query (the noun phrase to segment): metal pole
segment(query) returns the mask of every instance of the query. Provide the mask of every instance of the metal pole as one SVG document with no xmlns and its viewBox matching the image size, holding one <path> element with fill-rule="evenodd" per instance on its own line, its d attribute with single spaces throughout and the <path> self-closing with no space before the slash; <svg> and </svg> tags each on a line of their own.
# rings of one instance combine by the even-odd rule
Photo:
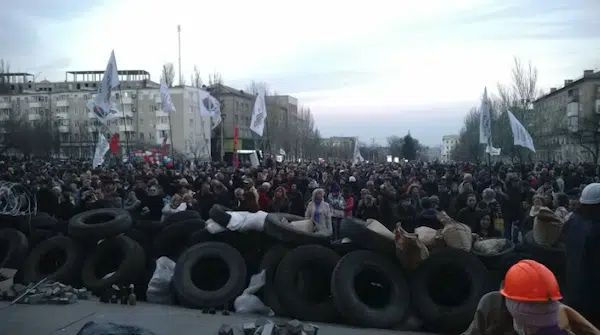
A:
<svg viewBox="0 0 600 335">
<path fill-rule="evenodd" d="M 183 85 L 182 80 L 181 59 L 181 26 L 179 25 L 177 26 L 178 34 L 178 63 L 179 81 L 179 85 Z"/>
</svg>

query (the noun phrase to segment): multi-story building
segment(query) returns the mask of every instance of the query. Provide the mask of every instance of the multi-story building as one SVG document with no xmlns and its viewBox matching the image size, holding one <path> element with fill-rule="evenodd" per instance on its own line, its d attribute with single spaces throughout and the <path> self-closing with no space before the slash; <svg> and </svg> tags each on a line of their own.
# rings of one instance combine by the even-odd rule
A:
<svg viewBox="0 0 600 335">
<path fill-rule="evenodd" d="M 459 141 L 459 135 L 446 135 L 442 137 L 441 156 L 441 161 L 444 162 L 451 160 L 451 155 L 452 151 L 457 145 Z"/>
<path fill-rule="evenodd" d="M 223 145 L 223 154 L 233 152 L 234 127 L 238 126 L 238 150 L 245 150 L 265 149 L 278 153 L 281 148 L 290 153 L 297 143 L 292 143 L 289 135 L 292 129 L 298 128 L 298 102 L 296 98 L 285 95 L 266 96 L 267 122 L 264 136 L 260 137 L 250 130 L 253 108 L 256 96 L 240 90 L 222 84 L 218 84 L 206 89 L 221 102 L 222 123 L 223 127 L 216 127 L 213 132 L 212 149 L 214 159 L 218 159 L 221 153 L 221 141 Z"/>
<path fill-rule="evenodd" d="M 536 118 L 539 122 L 534 138 L 536 149 L 536 159 L 545 160 L 568 161 L 590 161 L 592 157 L 588 151 L 583 148 L 582 144 L 594 146 L 595 136 L 587 136 L 594 133 L 600 119 L 600 73 L 592 70 L 585 70 L 582 77 L 576 80 L 564 80 L 564 86 L 560 88 L 551 88 L 550 92 L 542 96 L 533 102 L 533 108 Z"/>
<path fill-rule="evenodd" d="M 95 98 L 96 91 L 104 71 L 87 71 L 67 72 L 65 82 L 55 82 L 43 81 L 34 83 L 30 74 L 0 74 L 5 91 L 0 96 L 0 121 L 6 123 L 10 116 L 26 117 L 27 121 L 34 123 L 44 118 L 51 120 L 58 133 L 61 157 L 80 157 L 93 155 L 99 132 L 109 135 L 118 131 L 122 149 L 146 149 L 162 145 L 164 141 L 172 145 L 175 150 L 189 157 L 204 159 L 210 159 L 210 117 L 200 115 L 200 89 L 186 86 L 173 87 L 169 90 L 176 112 L 167 115 L 162 109 L 158 83 L 151 81 L 149 72 L 141 70 L 119 70 L 120 88 L 112 92 L 114 101 L 121 113 L 118 118 L 109 122 L 108 127 L 103 127 L 87 108 L 88 101 Z M 0 147 L 4 143 L 0 135 Z"/>
</svg>

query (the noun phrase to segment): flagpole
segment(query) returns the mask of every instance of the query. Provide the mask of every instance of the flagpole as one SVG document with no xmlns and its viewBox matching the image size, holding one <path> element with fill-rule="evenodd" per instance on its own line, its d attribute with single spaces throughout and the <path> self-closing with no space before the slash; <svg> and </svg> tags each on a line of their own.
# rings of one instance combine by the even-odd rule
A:
<svg viewBox="0 0 600 335">
<path fill-rule="evenodd" d="M 129 137 L 127 133 L 128 132 L 127 127 L 127 120 L 124 107 L 123 100 L 123 96 L 121 86 L 122 86 L 120 82 L 119 83 L 119 87 L 120 103 L 122 111 L 122 115 L 124 122 L 125 135 L 126 145 L 126 153 L 128 153 L 130 151 L 129 146 L 129 142 L 128 137 Z"/>
<path fill-rule="evenodd" d="M 172 135 L 171 118 L 171 113 L 168 113 L 168 117 L 169 133 L 169 139 L 171 142 L 170 146 L 171 150 L 171 159 L 174 159 L 174 152 Z"/>
</svg>

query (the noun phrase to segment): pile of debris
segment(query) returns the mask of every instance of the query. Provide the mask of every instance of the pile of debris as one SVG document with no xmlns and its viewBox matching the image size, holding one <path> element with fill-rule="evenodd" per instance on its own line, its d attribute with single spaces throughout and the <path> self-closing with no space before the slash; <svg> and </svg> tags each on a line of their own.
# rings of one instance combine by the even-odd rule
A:
<svg viewBox="0 0 600 335">
<path fill-rule="evenodd" d="M 223 324 L 218 331 L 218 335 L 317 335 L 319 327 L 315 325 L 307 323 L 303 323 L 297 320 L 293 320 L 281 323 L 275 323 L 267 319 L 259 319 L 254 322 L 233 325 Z"/>
<path fill-rule="evenodd" d="M 33 283 L 26 286 L 21 284 L 15 284 L 8 288 L 0 291 L 0 299 L 11 301 L 15 303 L 30 304 L 70 304 L 74 303 L 79 299 L 87 300 L 91 298 L 91 293 L 85 288 L 78 289 L 58 282 L 45 281 L 37 284 Z"/>
</svg>

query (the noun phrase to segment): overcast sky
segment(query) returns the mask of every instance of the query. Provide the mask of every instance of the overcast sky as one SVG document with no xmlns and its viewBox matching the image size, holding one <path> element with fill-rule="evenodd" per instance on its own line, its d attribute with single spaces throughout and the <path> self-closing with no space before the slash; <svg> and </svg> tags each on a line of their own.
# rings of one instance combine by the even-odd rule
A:
<svg viewBox="0 0 600 335">
<path fill-rule="evenodd" d="M 427 145 L 439 144 L 443 135 L 457 133 L 469 108 L 477 104 L 485 86 L 494 92 L 498 82 L 508 83 L 514 55 L 537 66 L 542 89 L 559 85 L 564 79 L 580 77 L 584 69 L 600 69 L 600 0 L 421 0 L 417 1 L 265 0 L 196 1 L 182 0 L 22 0 L 3 2 L 0 14 L 0 57 L 11 62 L 13 71 L 41 72 L 37 79 L 64 80 L 64 70 L 101 70 L 105 68 L 111 49 L 115 50 L 119 69 L 144 69 L 150 71 L 154 80 L 158 80 L 162 63 L 177 61 L 177 23 L 182 25 L 182 67 L 187 79 L 196 64 L 206 79 L 210 72 L 221 72 L 226 84 L 243 89 L 252 80 L 267 82 L 272 90 L 297 97 L 302 104 L 311 108 L 318 126 L 325 136 L 360 136 L 362 141 L 383 143 L 388 135 L 404 135 L 408 131 Z"/>
</svg>

